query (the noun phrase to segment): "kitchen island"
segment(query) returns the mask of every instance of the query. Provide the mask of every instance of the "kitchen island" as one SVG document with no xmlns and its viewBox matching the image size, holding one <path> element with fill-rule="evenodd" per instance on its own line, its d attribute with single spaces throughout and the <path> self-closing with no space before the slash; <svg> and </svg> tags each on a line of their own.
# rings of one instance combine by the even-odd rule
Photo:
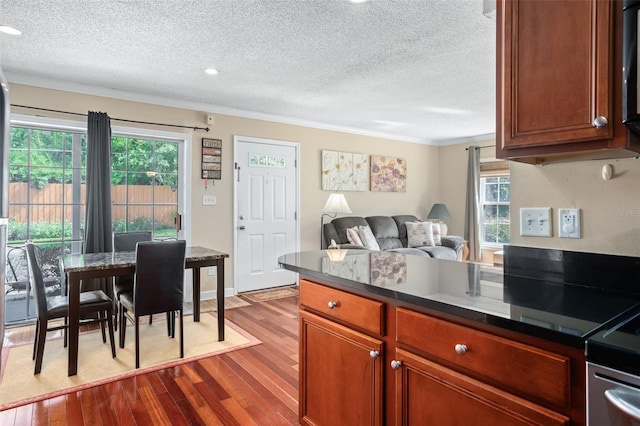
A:
<svg viewBox="0 0 640 426">
<path fill-rule="evenodd" d="M 602 326 L 638 304 L 638 298 L 562 282 L 547 275 L 528 277 L 520 273 L 510 275 L 489 266 L 392 253 L 360 250 L 329 250 L 289 254 L 280 258 L 281 267 L 300 273 L 300 423 L 305 424 L 502 424 L 585 424 L 585 367 L 584 340 Z M 519 271 L 517 257 L 511 256 L 513 271 Z M 509 270 L 509 255 L 505 259 L 505 271 Z"/>
</svg>

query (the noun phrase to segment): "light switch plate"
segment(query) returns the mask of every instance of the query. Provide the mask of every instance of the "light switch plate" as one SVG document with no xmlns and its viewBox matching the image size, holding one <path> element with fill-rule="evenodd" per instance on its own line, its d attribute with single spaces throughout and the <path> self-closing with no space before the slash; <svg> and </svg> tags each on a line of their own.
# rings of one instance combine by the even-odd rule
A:
<svg viewBox="0 0 640 426">
<path fill-rule="evenodd" d="M 520 208 L 520 235 L 523 236 L 552 237 L 551 208 Z"/>
<path fill-rule="evenodd" d="M 562 238 L 580 238 L 580 209 L 558 209 L 559 219 L 559 236 Z"/>
<path fill-rule="evenodd" d="M 216 196 L 214 195 L 203 195 L 203 205 L 216 205 Z"/>
</svg>

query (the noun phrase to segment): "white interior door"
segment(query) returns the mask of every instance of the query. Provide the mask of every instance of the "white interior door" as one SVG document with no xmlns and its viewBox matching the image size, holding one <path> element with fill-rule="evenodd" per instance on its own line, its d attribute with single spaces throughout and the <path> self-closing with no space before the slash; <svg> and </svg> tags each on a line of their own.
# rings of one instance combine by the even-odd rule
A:
<svg viewBox="0 0 640 426">
<path fill-rule="evenodd" d="M 298 145 L 293 143 L 235 136 L 234 143 L 236 168 L 235 173 L 235 241 L 236 253 L 234 265 L 236 281 L 236 289 L 238 293 L 258 290 L 292 284 L 296 283 L 297 277 L 295 273 L 280 268 L 277 261 L 281 255 L 297 251 L 299 246 L 299 229 L 297 217 L 298 205 L 298 176 L 297 167 Z"/>
</svg>

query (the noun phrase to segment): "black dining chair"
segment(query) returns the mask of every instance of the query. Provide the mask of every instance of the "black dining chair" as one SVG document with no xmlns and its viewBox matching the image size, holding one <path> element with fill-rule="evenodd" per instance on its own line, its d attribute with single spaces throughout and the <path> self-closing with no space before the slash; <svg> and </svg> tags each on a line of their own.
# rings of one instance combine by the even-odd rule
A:
<svg viewBox="0 0 640 426">
<path fill-rule="evenodd" d="M 66 330 L 68 327 L 69 305 L 68 297 L 59 295 L 47 297 L 46 288 L 43 278 L 40 259 L 37 253 L 35 243 L 27 242 L 26 247 L 31 284 L 35 294 L 37 317 L 33 356 L 36 362 L 34 374 L 40 374 L 47 331 L 65 330 L 64 342 L 65 348 L 67 344 Z M 116 357 L 112 316 L 113 312 L 113 301 L 101 290 L 94 290 L 80 293 L 80 316 L 85 318 L 89 314 L 96 314 L 98 318 L 82 320 L 82 324 L 99 322 L 101 326 L 103 342 L 106 342 L 105 330 L 104 326 L 107 322 L 111 346 L 112 356 Z M 64 325 L 49 327 L 48 320 L 64 319 Z"/>
<path fill-rule="evenodd" d="M 123 251 L 136 251 L 136 243 L 143 241 L 152 241 L 152 231 L 136 231 L 134 232 L 114 232 L 112 236 L 112 244 L 114 252 Z M 123 292 L 128 292 L 132 291 L 133 285 L 133 275 L 127 275 L 125 276 L 118 276 L 114 278 L 113 296 L 115 317 L 114 326 L 116 331 L 118 327 L 119 308 L 118 299 Z"/>
<path fill-rule="evenodd" d="M 120 347 L 124 348 L 126 333 L 126 320 L 127 318 L 135 325 L 135 338 L 136 368 L 139 368 L 139 317 L 159 313 L 167 313 L 167 324 L 170 336 L 175 338 L 175 313 L 179 312 L 180 326 L 180 357 L 184 358 L 183 307 L 183 294 L 186 242 L 183 239 L 175 241 L 163 241 L 141 242 L 137 243 L 136 254 L 136 266 L 132 292 L 123 292 L 118 300 L 120 305 L 119 310 L 120 320 L 119 341 Z"/>
</svg>

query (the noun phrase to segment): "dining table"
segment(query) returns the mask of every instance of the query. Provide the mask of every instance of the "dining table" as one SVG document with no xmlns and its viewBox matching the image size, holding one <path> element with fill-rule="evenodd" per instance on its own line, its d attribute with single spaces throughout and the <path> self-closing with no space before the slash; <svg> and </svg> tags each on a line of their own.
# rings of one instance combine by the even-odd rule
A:
<svg viewBox="0 0 640 426">
<path fill-rule="evenodd" d="M 104 278 L 126 275 L 132 275 L 135 271 L 136 260 L 134 251 L 118 252 L 72 254 L 64 255 L 61 259 L 61 265 L 66 278 L 66 285 L 69 299 L 68 354 L 68 376 L 76 375 L 78 367 L 78 350 L 80 315 L 80 304 L 81 280 Z M 187 246 L 185 254 L 185 269 L 193 270 L 193 321 L 200 322 L 200 269 L 215 266 L 217 278 L 216 286 L 217 308 L 218 340 L 224 341 L 224 260 L 230 256 L 226 253 L 205 247 L 195 246 Z"/>
</svg>

